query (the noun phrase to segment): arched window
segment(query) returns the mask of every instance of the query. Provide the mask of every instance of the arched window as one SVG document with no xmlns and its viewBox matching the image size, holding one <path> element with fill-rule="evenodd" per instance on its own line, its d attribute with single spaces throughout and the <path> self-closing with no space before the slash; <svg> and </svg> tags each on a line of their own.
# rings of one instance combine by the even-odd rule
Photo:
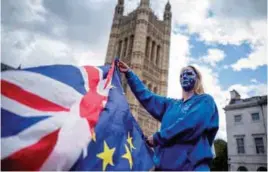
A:
<svg viewBox="0 0 268 172">
<path fill-rule="evenodd" d="M 121 52 L 122 44 L 122 40 L 120 40 L 118 44 L 117 55 L 117 57 L 121 58 L 120 55 L 121 57 Z"/>
<path fill-rule="evenodd" d="M 133 43 L 134 39 L 134 35 L 131 35 L 130 37 L 130 41 L 128 50 L 128 54 L 131 54 L 132 53 Z"/>
<path fill-rule="evenodd" d="M 153 41 L 152 44 L 151 51 L 151 55 L 150 59 L 153 63 L 155 56 L 154 58 L 155 54 L 154 52 L 155 50 L 155 41 Z"/>
<path fill-rule="evenodd" d="M 157 48 L 156 61 L 156 65 L 159 66 L 160 58 L 160 45 L 158 45 Z"/>
<path fill-rule="evenodd" d="M 146 57 L 149 58 L 149 51 L 150 45 L 149 47 L 150 43 L 150 37 L 147 37 L 146 42 L 146 52 L 145 50 L 146 54 Z"/>
<path fill-rule="evenodd" d="M 236 170 L 239 171 L 248 171 L 246 167 L 242 166 L 241 166 Z"/>
<path fill-rule="evenodd" d="M 267 171 L 267 168 L 265 167 L 260 167 L 256 170 L 259 171 Z"/>
<path fill-rule="evenodd" d="M 123 56 L 124 57 L 125 57 L 127 52 L 128 38 L 125 38 L 124 43 Z"/>
</svg>

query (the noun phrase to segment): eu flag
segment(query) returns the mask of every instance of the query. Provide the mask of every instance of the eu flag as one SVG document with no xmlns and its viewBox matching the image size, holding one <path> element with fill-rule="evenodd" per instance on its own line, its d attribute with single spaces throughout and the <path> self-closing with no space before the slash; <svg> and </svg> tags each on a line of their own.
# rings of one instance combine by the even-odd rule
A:
<svg viewBox="0 0 268 172">
<path fill-rule="evenodd" d="M 145 138 L 138 124 L 132 115 L 121 85 L 118 69 L 117 68 L 114 72 L 112 80 L 112 88 L 109 93 L 108 101 L 105 108 L 101 114 L 100 118 L 96 126 L 95 131 L 95 139 L 89 145 L 87 149 L 86 155 L 81 154 L 80 159 L 77 163 L 73 168 L 73 170 L 106 170 L 110 171 L 119 170 L 123 170 L 130 171 L 128 170 L 140 171 L 138 170 L 147 171 L 153 168 L 153 162 L 152 160 L 153 154 L 152 150 L 148 147 L 146 143 Z M 108 71 L 109 66 L 102 67 L 103 71 Z"/>
</svg>

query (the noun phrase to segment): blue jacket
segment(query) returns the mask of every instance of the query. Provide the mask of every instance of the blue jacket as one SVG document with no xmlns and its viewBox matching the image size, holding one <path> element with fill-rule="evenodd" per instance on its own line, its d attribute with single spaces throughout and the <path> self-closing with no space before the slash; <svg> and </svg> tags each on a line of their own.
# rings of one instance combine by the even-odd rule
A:
<svg viewBox="0 0 268 172">
<path fill-rule="evenodd" d="M 218 111 L 213 98 L 209 94 L 194 95 L 189 99 L 184 102 L 183 101 L 160 96 L 153 93 L 148 89 L 132 71 L 128 71 L 126 74 L 129 86 L 136 97 L 146 110 L 156 119 L 161 122 L 161 127 L 160 131 L 156 132 L 153 137 L 156 144 L 155 151 L 154 160 L 156 167 L 165 170 L 193 170 L 200 164 L 208 164 L 213 156 L 211 149 L 216 134 L 218 130 L 219 120 Z"/>
</svg>

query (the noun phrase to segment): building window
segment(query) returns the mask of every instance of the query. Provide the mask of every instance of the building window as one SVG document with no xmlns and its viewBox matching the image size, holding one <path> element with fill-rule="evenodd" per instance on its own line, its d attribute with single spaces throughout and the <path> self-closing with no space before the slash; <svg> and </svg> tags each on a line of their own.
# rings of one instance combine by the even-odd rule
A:
<svg viewBox="0 0 268 172">
<path fill-rule="evenodd" d="M 248 171 L 248 169 L 246 167 L 242 166 L 241 166 L 236 170 L 239 171 Z"/>
<path fill-rule="evenodd" d="M 121 54 L 122 43 L 122 39 L 121 41 L 120 39 L 118 47 L 117 56 L 118 57 L 120 58 Z"/>
<path fill-rule="evenodd" d="M 258 154 L 264 154 L 264 145 L 263 138 L 261 137 L 257 137 L 253 139 L 255 140 L 256 152 Z"/>
<path fill-rule="evenodd" d="M 160 55 L 160 46 L 158 44 L 157 49 L 156 62 L 157 67 L 159 65 Z"/>
<path fill-rule="evenodd" d="M 245 153 L 244 142 L 244 138 L 236 138 L 237 146 L 237 150 L 238 154 L 244 154 Z"/>
<path fill-rule="evenodd" d="M 259 171 L 267 171 L 267 168 L 265 167 L 260 167 L 256 170 Z"/>
<path fill-rule="evenodd" d="M 127 50 L 128 38 L 125 38 L 124 43 L 123 56 L 124 58 L 126 55 Z"/>
<path fill-rule="evenodd" d="M 260 120 L 259 113 L 252 113 L 251 116 L 253 121 L 259 121 Z"/>
<path fill-rule="evenodd" d="M 149 45 L 150 39 L 150 37 L 147 37 L 146 44 L 146 56 L 148 59 L 149 55 L 149 50 L 150 46 L 149 48 L 150 43 Z"/>
<path fill-rule="evenodd" d="M 155 41 L 152 42 L 151 53 L 151 61 L 155 61 L 154 60 L 155 52 L 154 54 L 155 48 Z"/>
<path fill-rule="evenodd" d="M 134 35 L 131 35 L 130 38 L 130 42 L 128 50 L 128 54 L 131 54 L 132 53 L 133 43 L 134 39 Z"/>
<path fill-rule="evenodd" d="M 234 118 L 235 123 L 238 123 L 242 121 L 242 115 L 235 115 Z"/>
</svg>

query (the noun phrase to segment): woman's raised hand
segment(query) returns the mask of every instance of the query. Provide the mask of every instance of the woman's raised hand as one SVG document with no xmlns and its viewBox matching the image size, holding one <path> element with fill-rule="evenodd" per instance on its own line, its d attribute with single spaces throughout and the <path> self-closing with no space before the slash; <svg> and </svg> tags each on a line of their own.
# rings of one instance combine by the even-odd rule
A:
<svg viewBox="0 0 268 172">
<path fill-rule="evenodd" d="M 117 63 L 117 65 L 119 69 L 120 72 L 125 73 L 129 70 L 130 70 L 130 67 L 126 64 L 123 62 L 119 60 Z"/>
</svg>

